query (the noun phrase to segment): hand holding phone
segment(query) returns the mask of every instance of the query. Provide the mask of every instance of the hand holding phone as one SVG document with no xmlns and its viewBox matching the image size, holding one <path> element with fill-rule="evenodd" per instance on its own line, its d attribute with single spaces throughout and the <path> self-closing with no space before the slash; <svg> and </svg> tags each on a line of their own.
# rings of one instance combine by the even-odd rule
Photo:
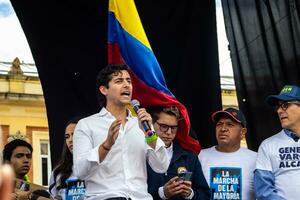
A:
<svg viewBox="0 0 300 200">
<path fill-rule="evenodd" d="M 180 194 L 181 196 L 186 197 L 190 196 L 192 188 L 191 190 L 191 184 L 192 184 L 191 180 L 192 176 L 192 172 L 186 171 L 182 171 L 178 173 L 179 180 L 182 180 L 183 182 L 182 190 Z"/>
<path fill-rule="evenodd" d="M 181 187 L 183 180 L 182 182 L 178 176 L 176 176 L 172 178 L 163 186 L 163 190 L 165 197 L 170 198 L 179 193 L 180 193 L 180 191 L 182 187 L 182 185 Z"/>
<path fill-rule="evenodd" d="M 178 177 L 182 180 L 187 181 L 191 181 L 192 173 L 193 172 L 183 171 L 179 173 L 178 172 Z"/>
</svg>

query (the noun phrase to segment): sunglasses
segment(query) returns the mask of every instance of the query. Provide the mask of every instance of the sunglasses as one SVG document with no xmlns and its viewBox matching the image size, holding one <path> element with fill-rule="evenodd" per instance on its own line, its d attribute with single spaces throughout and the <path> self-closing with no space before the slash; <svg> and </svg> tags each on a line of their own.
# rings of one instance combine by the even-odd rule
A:
<svg viewBox="0 0 300 200">
<path fill-rule="evenodd" d="M 177 131 L 179 126 L 178 125 L 174 126 L 170 126 L 162 123 L 156 122 L 154 123 L 157 123 L 159 126 L 160 131 L 165 132 L 166 132 L 170 129 L 171 129 L 171 133 L 175 134 Z"/>
<path fill-rule="evenodd" d="M 280 108 L 285 111 L 286 111 L 291 104 L 300 105 L 300 102 L 296 101 L 288 101 L 284 102 L 280 102 L 276 105 L 275 110 L 276 111 Z"/>
</svg>

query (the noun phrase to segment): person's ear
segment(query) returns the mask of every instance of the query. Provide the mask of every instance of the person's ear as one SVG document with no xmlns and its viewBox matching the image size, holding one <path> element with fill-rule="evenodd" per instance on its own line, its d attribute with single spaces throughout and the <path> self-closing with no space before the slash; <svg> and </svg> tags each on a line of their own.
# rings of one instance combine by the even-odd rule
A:
<svg viewBox="0 0 300 200">
<path fill-rule="evenodd" d="M 245 139 L 245 136 L 247 132 L 247 128 L 242 127 L 244 128 L 241 129 L 241 140 Z"/>
<path fill-rule="evenodd" d="M 107 87 L 106 87 L 102 85 L 102 86 L 99 87 L 99 90 L 101 93 L 102 94 L 105 96 L 107 95 Z"/>
</svg>

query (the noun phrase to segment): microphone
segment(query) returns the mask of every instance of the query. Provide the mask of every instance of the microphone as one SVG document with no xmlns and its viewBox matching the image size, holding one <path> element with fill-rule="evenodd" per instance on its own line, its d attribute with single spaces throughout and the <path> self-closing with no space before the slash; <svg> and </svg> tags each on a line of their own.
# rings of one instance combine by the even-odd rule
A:
<svg viewBox="0 0 300 200">
<path fill-rule="evenodd" d="M 154 133 L 151 129 L 150 125 L 149 125 L 148 121 L 142 121 L 141 124 L 144 130 L 144 131 L 149 137 L 153 135 Z M 136 113 L 137 113 L 138 109 L 139 111 L 140 106 L 140 102 L 137 100 L 135 99 L 131 101 L 131 105 Z"/>
</svg>

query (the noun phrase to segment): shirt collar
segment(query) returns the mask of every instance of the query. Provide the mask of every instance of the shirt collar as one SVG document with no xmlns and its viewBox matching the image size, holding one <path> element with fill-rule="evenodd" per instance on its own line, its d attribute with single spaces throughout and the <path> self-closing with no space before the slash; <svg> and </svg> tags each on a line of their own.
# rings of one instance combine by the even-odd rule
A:
<svg viewBox="0 0 300 200">
<path fill-rule="evenodd" d="M 173 143 L 170 143 L 172 144 L 168 147 L 166 147 L 167 153 L 167 155 L 170 161 L 171 161 L 173 154 Z"/>
<path fill-rule="evenodd" d="M 173 141 L 168 148 L 167 146 L 166 149 L 169 151 L 173 151 Z"/>
<path fill-rule="evenodd" d="M 300 138 L 299 136 L 298 136 L 293 132 L 287 129 L 283 129 L 286 135 L 291 138 L 296 142 L 298 142 L 298 141 Z"/>
<path fill-rule="evenodd" d="M 99 114 L 100 116 L 111 115 L 112 117 L 112 114 L 104 107 L 100 110 Z M 134 117 L 128 108 L 127 111 L 128 114 L 126 118 L 128 119 L 129 118 L 133 118 Z"/>
<path fill-rule="evenodd" d="M 108 114 L 109 114 L 109 113 L 105 107 L 102 107 L 102 108 L 99 113 L 100 116 L 104 116 Z"/>
</svg>

